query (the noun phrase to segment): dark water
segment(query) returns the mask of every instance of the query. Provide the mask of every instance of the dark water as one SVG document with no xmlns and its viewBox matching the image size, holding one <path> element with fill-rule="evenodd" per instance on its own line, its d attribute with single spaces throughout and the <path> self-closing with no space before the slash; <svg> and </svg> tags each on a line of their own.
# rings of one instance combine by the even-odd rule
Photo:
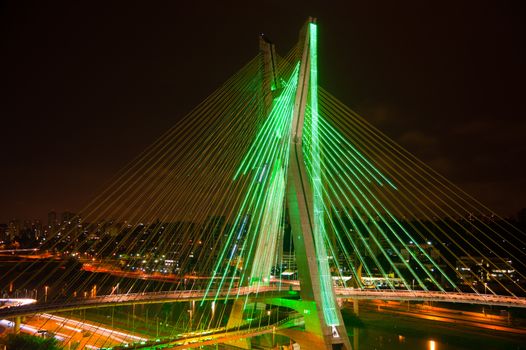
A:
<svg viewBox="0 0 526 350">
<path fill-rule="evenodd" d="M 354 350 L 405 350 L 409 349 L 422 350 L 498 350 L 502 349 L 517 350 L 526 350 L 526 339 L 525 335 L 479 328 L 480 327 L 467 326 L 453 322 L 441 322 L 429 320 L 424 320 L 408 316 L 390 315 L 384 313 L 367 311 L 360 315 L 361 327 L 348 328 L 349 335 L 354 346 Z M 514 320 L 517 322 L 522 320 Z"/>
<path fill-rule="evenodd" d="M 398 333 L 403 333 L 395 330 L 391 331 L 387 331 L 375 329 L 362 329 L 358 331 L 358 347 L 354 346 L 354 350 L 405 350 L 409 349 L 422 350 L 495 350 L 500 349 L 519 350 L 526 349 L 526 339 L 520 339 L 516 337 L 508 339 L 497 338 L 488 335 L 482 332 L 476 335 L 472 333 L 466 333 L 452 330 L 450 334 L 436 333 L 436 335 L 403 335 Z M 431 328 L 428 333 L 433 334 L 433 330 Z M 352 337 L 353 344 L 357 344 Z"/>
</svg>

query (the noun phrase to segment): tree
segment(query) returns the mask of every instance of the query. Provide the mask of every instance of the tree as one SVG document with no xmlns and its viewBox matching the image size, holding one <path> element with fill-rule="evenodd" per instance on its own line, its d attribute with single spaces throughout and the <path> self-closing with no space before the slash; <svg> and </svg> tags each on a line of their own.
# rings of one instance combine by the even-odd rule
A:
<svg viewBox="0 0 526 350">
<path fill-rule="evenodd" d="M 6 347 L 7 350 L 61 350 L 63 349 L 55 338 L 43 338 L 31 335 L 25 334 L 9 334 L 4 338 L 0 340 Z"/>
</svg>

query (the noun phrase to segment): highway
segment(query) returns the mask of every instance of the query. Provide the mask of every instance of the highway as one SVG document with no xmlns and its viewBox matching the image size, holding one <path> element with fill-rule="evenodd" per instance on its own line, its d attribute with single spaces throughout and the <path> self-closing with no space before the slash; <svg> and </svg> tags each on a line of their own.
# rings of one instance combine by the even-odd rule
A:
<svg viewBox="0 0 526 350">
<path fill-rule="evenodd" d="M 24 323 L 20 325 L 21 332 L 44 337 L 48 337 L 52 336 L 66 346 L 77 344 L 77 347 L 83 349 L 98 349 L 104 347 L 112 347 L 128 343 L 144 342 L 148 340 L 138 335 L 99 326 L 88 322 L 71 319 L 49 314 L 40 314 L 35 317 L 30 318 Z M 6 320 L 0 320 L 0 326 L 11 330 L 14 326 L 14 322 Z"/>
</svg>

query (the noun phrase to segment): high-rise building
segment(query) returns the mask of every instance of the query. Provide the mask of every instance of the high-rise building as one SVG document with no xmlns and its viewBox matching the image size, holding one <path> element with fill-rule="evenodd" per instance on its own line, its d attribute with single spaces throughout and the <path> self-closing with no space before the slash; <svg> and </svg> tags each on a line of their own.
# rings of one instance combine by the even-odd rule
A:
<svg viewBox="0 0 526 350">
<path fill-rule="evenodd" d="M 8 230 L 8 225 L 6 224 L 0 224 L 0 244 L 4 243 L 8 240 L 7 236 Z"/>
<path fill-rule="evenodd" d="M 48 213 L 48 226 L 50 227 L 54 227 L 57 223 L 57 213 L 54 211 L 52 211 Z"/>
<path fill-rule="evenodd" d="M 15 219 L 14 219 L 10 221 L 8 225 L 8 230 L 7 234 L 8 238 L 9 241 L 13 241 L 17 239 L 19 237 L 21 228 L 19 220 Z"/>
<path fill-rule="evenodd" d="M 73 224 L 76 214 L 66 211 L 62 213 L 61 218 L 61 224 L 64 225 L 69 225 Z"/>
</svg>

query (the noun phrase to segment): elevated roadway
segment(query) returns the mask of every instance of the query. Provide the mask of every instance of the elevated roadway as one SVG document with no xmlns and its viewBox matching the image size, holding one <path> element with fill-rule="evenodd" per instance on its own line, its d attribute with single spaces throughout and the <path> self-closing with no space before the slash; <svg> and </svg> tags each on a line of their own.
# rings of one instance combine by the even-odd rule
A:
<svg viewBox="0 0 526 350">
<path fill-rule="evenodd" d="M 522 297 L 496 295 L 490 294 L 465 293 L 451 292 L 425 291 L 401 290 L 364 290 L 348 288 L 340 288 L 336 287 L 335 291 L 338 298 L 377 300 L 410 301 L 426 301 L 439 302 L 475 304 L 501 306 L 508 307 L 526 308 L 526 298 Z"/>
<path fill-rule="evenodd" d="M 51 313 L 94 308 L 140 304 L 151 304 L 169 302 L 178 302 L 232 298 L 236 295 L 248 297 L 252 300 L 275 298 L 290 297 L 290 290 L 299 290 L 299 285 L 293 285 L 288 289 L 273 285 L 264 287 L 242 287 L 234 290 L 219 292 L 216 298 L 216 291 L 209 291 L 207 296 L 204 290 L 155 292 L 120 294 L 101 296 L 93 298 L 83 298 L 44 303 L 39 302 L 0 308 L 0 318 L 9 318 L 17 316 L 28 316 L 40 313 Z M 449 292 L 398 290 L 365 290 L 349 288 L 336 287 L 335 292 L 338 299 L 356 299 L 408 301 L 424 301 L 475 304 L 522 308 L 526 308 L 526 298 L 520 297 L 485 294 Z"/>
<path fill-rule="evenodd" d="M 27 303 L 9 307 L 0 308 L 0 318 L 8 318 L 20 316 L 30 316 L 34 314 L 64 312 L 76 310 L 105 307 L 120 306 L 143 304 L 153 304 L 169 302 L 182 302 L 208 300 L 224 299 L 228 297 L 233 299 L 237 296 L 248 297 L 253 301 L 271 298 L 279 298 L 289 295 L 289 290 L 280 289 L 274 286 L 266 287 L 243 287 L 219 292 L 216 297 L 216 291 L 210 289 L 207 295 L 205 290 L 191 290 L 133 293 L 108 295 L 91 298 L 86 298 L 70 299 L 48 302 Z M 293 288 L 299 290 L 298 286 Z"/>
</svg>

